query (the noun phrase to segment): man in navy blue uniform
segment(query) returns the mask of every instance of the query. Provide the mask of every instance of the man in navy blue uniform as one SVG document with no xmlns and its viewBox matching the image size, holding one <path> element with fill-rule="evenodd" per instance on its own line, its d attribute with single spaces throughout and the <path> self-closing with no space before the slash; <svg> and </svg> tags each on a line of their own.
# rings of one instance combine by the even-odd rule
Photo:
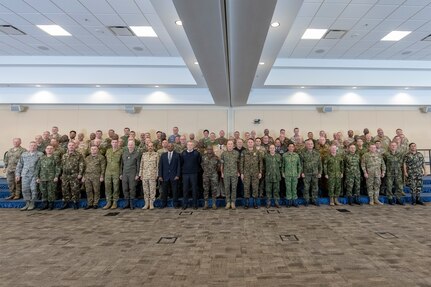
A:
<svg viewBox="0 0 431 287">
<path fill-rule="evenodd" d="M 182 165 L 182 170 L 183 192 L 183 209 L 186 209 L 188 206 L 190 188 L 191 186 L 193 201 L 193 208 L 196 209 L 198 208 L 198 176 L 200 171 L 201 165 L 201 156 L 199 152 L 194 149 L 194 143 L 190 140 L 187 144 L 187 149 L 181 153 Z"/>
<path fill-rule="evenodd" d="M 178 183 L 180 175 L 181 169 L 181 163 L 180 154 L 174 151 L 174 147 L 172 143 L 167 144 L 167 152 L 162 154 L 160 158 L 159 165 L 159 171 L 158 175 L 161 182 L 163 191 L 161 196 L 162 202 L 162 208 L 167 207 L 167 202 L 168 188 L 171 188 L 173 197 L 173 204 L 175 208 L 179 208 L 178 195 Z"/>
</svg>

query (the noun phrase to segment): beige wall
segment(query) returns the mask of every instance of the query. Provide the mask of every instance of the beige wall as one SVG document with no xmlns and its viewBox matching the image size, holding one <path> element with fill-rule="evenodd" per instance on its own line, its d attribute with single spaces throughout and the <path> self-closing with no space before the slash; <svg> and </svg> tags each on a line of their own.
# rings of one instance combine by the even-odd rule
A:
<svg viewBox="0 0 431 287">
<path fill-rule="evenodd" d="M 325 130 L 331 138 L 333 133 L 341 130 L 345 136 L 350 128 L 354 130 L 355 134 L 362 134 L 363 128 L 368 127 L 372 135 L 376 135 L 377 128 L 381 127 L 390 138 L 394 137 L 396 128 L 402 128 L 408 139 L 417 143 L 418 148 L 431 148 L 431 113 L 425 114 L 420 112 L 418 108 L 400 108 L 396 109 L 392 108 L 360 108 L 346 107 L 334 108 L 333 113 L 320 113 L 314 108 L 293 109 L 269 108 L 256 108 L 238 109 L 234 111 L 234 130 L 245 131 L 256 130 L 260 136 L 264 128 L 270 129 L 270 134 L 274 135 L 278 135 L 281 128 L 285 128 L 286 132 L 289 137 L 293 134 L 293 127 L 299 127 L 302 136 L 306 137 L 308 131 L 312 131 L 316 139 L 320 130 Z M 252 123 L 255 118 L 261 118 L 261 124 L 257 125 Z"/>
<path fill-rule="evenodd" d="M 221 129 L 228 130 L 228 108 L 192 107 L 159 107 L 145 108 L 136 114 L 126 114 L 122 107 L 99 107 L 91 109 L 87 106 L 35 106 L 22 113 L 11 112 L 8 105 L 0 106 L 0 115 L 2 127 L 2 134 L 0 142 L 0 151 L 1 155 L 10 147 L 12 138 L 16 136 L 22 137 L 24 147 L 28 147 L 28 142 L 44 130 L 50 130 L 53 125 L 59 126 L 61 134 L 68 133 L 69 130 L 74 129 L 87 135 L 91 132 L 101 128 L 106 135 L 108 128 L 114 128 L 120 135 L 125 125 L 138 132 L 163 130 L 169 133 L 176 124 L 180 129 L 180 133 L 195 132 L 199 138 L 204 128 L 217 132 Z M 352 129 L 357 133 L 361 133 L 364 127 L 369 127 L 374 136 L 378 127 L 383 128 L 388 136 L 393 136 L 396 128 L 401 127 L 409 139 L 416 142 L 419 148 L 431 148 L 431 114 L 423 114 L 416 108 L 363 108 L 345 107 L 335 108 L 332 113 L 319 113 L 315 108 L 271 107 L 248 107 L 233 109 L 231 126 L 232 130 L 247 131 L 256 130 L 260 136 L 264 128 L 269 128 L 272 135 L 278 135 L 280 128 L 285 128 L 289 137 L 294 127 L 299 127 L 303 137 L 309 131 L 315 132 L 315 138 L 322 128 L 330 134 L 337 131 L 341 131 L 345 134 L 348 129 Z M 261 125 L 253 125 L 254 118 L 261 118 Z"/>
</svg>

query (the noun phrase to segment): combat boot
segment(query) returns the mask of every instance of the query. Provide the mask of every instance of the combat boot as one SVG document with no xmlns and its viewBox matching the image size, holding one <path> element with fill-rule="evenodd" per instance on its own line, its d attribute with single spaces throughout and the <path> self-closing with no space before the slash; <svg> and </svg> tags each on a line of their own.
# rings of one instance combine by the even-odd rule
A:
<svg viewBox="0 0 431 287">
<path fill-rule="evenodd" d="M 143 205 L 142 209 L 144 209 L 144 210 L 149 208 L 149 199 L 147 198 L 144 199 L 145 202 L 144 207 Z"/>
<path fill-rule="evenodd" d="M 287 200 L 286 204 L 286 208 L 288 208 L 292 205 L 291 201 L 292 202 L 291 200 Z"/>
<path fill-rule="evenodd" d="M 358 195 L 356 196 L 355 197 L 355 203 L 358 205 L 362 206 L 362 201 L 361 203 L 360 196 Z"/>
<path fill-rule="evenodd" d="M 405 205 L 405 203 L 403 199 L 401 198 L 396 198 L 396 203 L 400 205 Z"/>
<path fill-rule="evenodd" d="M 266 208 L 270 208 L 271 206 L 271 202 L 272 201 L 268 200 L 267 199 Z"/>
<path fill-rule="evenodd" d="M 49 202 L 48 206 L 49 204 L 49 210 L 53 210 L 54 208 L 54 202 Z"/>
<path fill-rule="evenodd" d="M 379 201 L 378 195 L 374 195 L 374 203 L 379 205 L 383 205 L 383 203 Z"/>
<path fill-rule="evenodd" d="M 395 198 L 391 198 L 389 199 L 388 197 L 388 204 L 390 205 L 394 205 L 395 203 Z"/>
<path fill-rule="evenodd" d="M 130 204 L 130 209 L 133 210 L 134 210 L 135 206 L 134 205 L 134 199 L 130 199 L 130 203 L 129 206 Z"/>
<path fill-rule="evenodd" d="M 416 203 L 419 205 L 425 205 L 425 203 L 421 200 L 420 196 L 417 196 L 416 199 Z"/>
<path fill-rule="evenodd" d="M 374 200 L 373 196 L 369 196 L 369 205 L 374 205 Z"/>
<path fill-rule="evenodd" d="M 248 209 L 249 205 L 249 198 L 246 198 L 245 201 L 244 205 L 244 209 Z"/>
<path fill-rule="evenodd" d="M 416 197 L 414 196 L 412 196 L 412 205 L 416 205 Z"/>
<path fill-rule="evenodd" d="M 111 205 L 110 209 L 117 209 L 118 208 L 117 201 L 113 201 L 112 206 Z"/>
<path fill-rule="evenodd" d="M 39 209 L 40 211 L 48 209 L 48 202 L 47 201 L 43 201 L 42 204 L 42 205 Z"/>
<path fill-rule="evenodd" d="M 253 201 L 253 205 L 254 209 L 258 209 L 259 208 L 257 202 L 257 198 L 254 198 Z"/>
<path fill-rule="evenodd" d="M 63 210 L 68 208 L 68 202 L 67 201 L 63 201 L 62 205 L 59 209 L 59 210 Z"/>
<path fill-rule="evenodd" d="M 153 210 L 154 208 L 154 200 L 150 200 L 149 207 L 150 210 Z"/>
<path fill-rule="evenodd" d="M 217 209 L 216 198 L 213 198 L 212 203 L 212 209 L 215 210 Z"/>
<path fill-rule="evenodd" d="M 12 200 L 14 198 L 14 194 L 9 195 L 11 196 L 4 198 L 7 200 Z"/>
<path fill-rule="evenodd" d="M 73 202 L 73 206 L 74 210 L 78 210 L 79 208 L 79 202 Z"/>
<path fill-rule="evenodd" d="M 35 201 L 33 200 L 31 200 L 27 209 L 27 211 L 30 211 L 35 209 Z"/>
<path fill-rule="evenodd" d="M 30 204 L 30 201 L 26 201 L 26 202 L 25 206 L 20 209 L 22 211 L 26 211 L 28 208 Z"/>
<path fill-rule="evenodd" d="M 234 200 L 232 203 L 231 201 L 231 209 L 235 210 L 236 209 L 235 202 Z"/>
<path fill-rule="evenodd" d="M 337 205 L 343 205 L 338 201 L 338 197 L 334 197 L 334 204 Z"/>
<path fill-rule="evenodd" d="M 349 196 L 348 199 L 348 203 L 351 207 L 353 205 L 353 201 L 354 201 L 352 196 Z"/>
<path fill-rule="evenodd" d="M 298 200 L 297 199 L 293 200 L 292 201 L 293 205 L 296 209 L 297 208 L 299 207 Z"/>
<path fill-rule="evenodd" d="M 230 209 L 231 205 L 231 203 L 229 202 L 227 202 L 225 208 L 226 210 Z"/>
<path fill-rule="evenodd" d="M 112 205 L 112 202 L 111 201 L 107 201 L 106 204 L 102 209 L 105 210 L 110 209 Z"/>
<path fill-rule="evenodd" d="M 19 200 L 20 198 L 20 196 L 19 195 L 15 195 L 12 199 L 13 200 Z"/>
<path fill-rule="evenodd" d="M 208 200 L 205 200 L 203 210 L 207 210 L 208 208 Z"/>
<path fill-rule="evenodd" d="M 333 206 L 335 205 L 334 201 L 334 197 L 330 197 L 330 204 L 328 205 Z"/>
</svg>

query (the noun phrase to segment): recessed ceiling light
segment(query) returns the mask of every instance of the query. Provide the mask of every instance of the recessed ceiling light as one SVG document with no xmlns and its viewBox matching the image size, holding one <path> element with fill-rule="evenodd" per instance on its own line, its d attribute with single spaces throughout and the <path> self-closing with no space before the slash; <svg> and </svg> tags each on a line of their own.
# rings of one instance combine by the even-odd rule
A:
<svg viewBox="0 0 431 287">
<path fill-rule="evenodd" d="M 324 36 L 327 31 L 327 29 L 307 29 L 302 36 L 301 39 L 320 39 Z"/>
<path fill-rule="evenodd" d="M 264 65 L 266 63 L 262 62 L 259 62 L 259 65 Z"/>
<path fill-rule="evenodd" d="M 176 20 L 175 23 L 176 25 L 181 26 L 183 25 L 182 21 L 180 20 Z"/>
<path fill-rule="evenodd" d="M 357 87 L 355 86 L 353 87 L 351 88 L 353 89 L 357 89 Z"/>
<path fill-rule="evenodd" d="M 40 88 L 42 86 L 38 84 L 36 85 L 35 86 L 35 87 Z"/>
<path fill-rule="evenodd" d="M 408 87 L 403 88 L 406 90 L 407 90 L 410 88 Z"/>
<path fill-rule="evenodd" d="M 274 27 L 275 28 L 280 26 L 280 23 L 278 22 L 273 22 L 272 24 L 271 22 L 271 27 Z"/>
<path fill-rule="evenodd" d="M 72 35 L 60 26 L 58 25 L 37 25 L 38 29 L 39 28 L 50 35 L 55 36 L 70 36 Z"/>
<path fill-rule="evenodd" d="M 94 86 L 97 88 L 98 88 L 102 87 L 99 85 Z"/>
<path fill-rule="evenodd" d="M 198 61 L 194 61 L 194 64 L 197 65 L 199 64 Z"/>
<path fill-rule="evenodd" d="M 411 31 L 393 31 L 389 33 L 386 36 L 381 39 L 381 41 L 398 41 L 405 37 L 411 33 Z"/>
<path fill-rule="evenodd" d="M 130 28 L 136 36 L 141 37 L 157 37 L 157 35 L 151 26 L 129 26 Z"/>
<path fill-rule="evenodd" d="M 304 89 L 305 89 L 305 86 L 302 86 L 299 88 Z"/>
<path fill-rule="evenodd" d="M 159 88 L 159 86 L 157 85 L 155 85 L 155 88 Z"/>
</svg>

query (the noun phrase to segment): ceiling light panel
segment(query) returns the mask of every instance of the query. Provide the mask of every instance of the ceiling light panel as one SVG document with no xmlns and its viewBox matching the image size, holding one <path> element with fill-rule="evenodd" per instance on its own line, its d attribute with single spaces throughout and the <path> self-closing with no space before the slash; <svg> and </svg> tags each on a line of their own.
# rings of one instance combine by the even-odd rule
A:
<svg viewBox="0 0 431 287">
<path fill-rule="evenodd" d="M 411 31 L 393 31 L 391 32 L 381 39 L 381 41 L 398 41 L 402 39 L 411 33 Z"/>
<path fill-rule="evenodd" d="M 157 35 L 151 26 L 130 26 L 130 28 L 136 36 L 141 37 L 157 37 Z"/>
<path fill-rule="evenodd" d="M 52 36 L 70 36 L 72 35 L 60 26 L 58 25 L 35 25 L 39 28 L 45 32 Z"/>
<path fill-rule="evenodd" d="M 322 38 L 325 34 L 327 31 L 327 29 L 307 29 L 302 36 L 301 39 L 313 39 L 317 40 Z"/>
</svg>

